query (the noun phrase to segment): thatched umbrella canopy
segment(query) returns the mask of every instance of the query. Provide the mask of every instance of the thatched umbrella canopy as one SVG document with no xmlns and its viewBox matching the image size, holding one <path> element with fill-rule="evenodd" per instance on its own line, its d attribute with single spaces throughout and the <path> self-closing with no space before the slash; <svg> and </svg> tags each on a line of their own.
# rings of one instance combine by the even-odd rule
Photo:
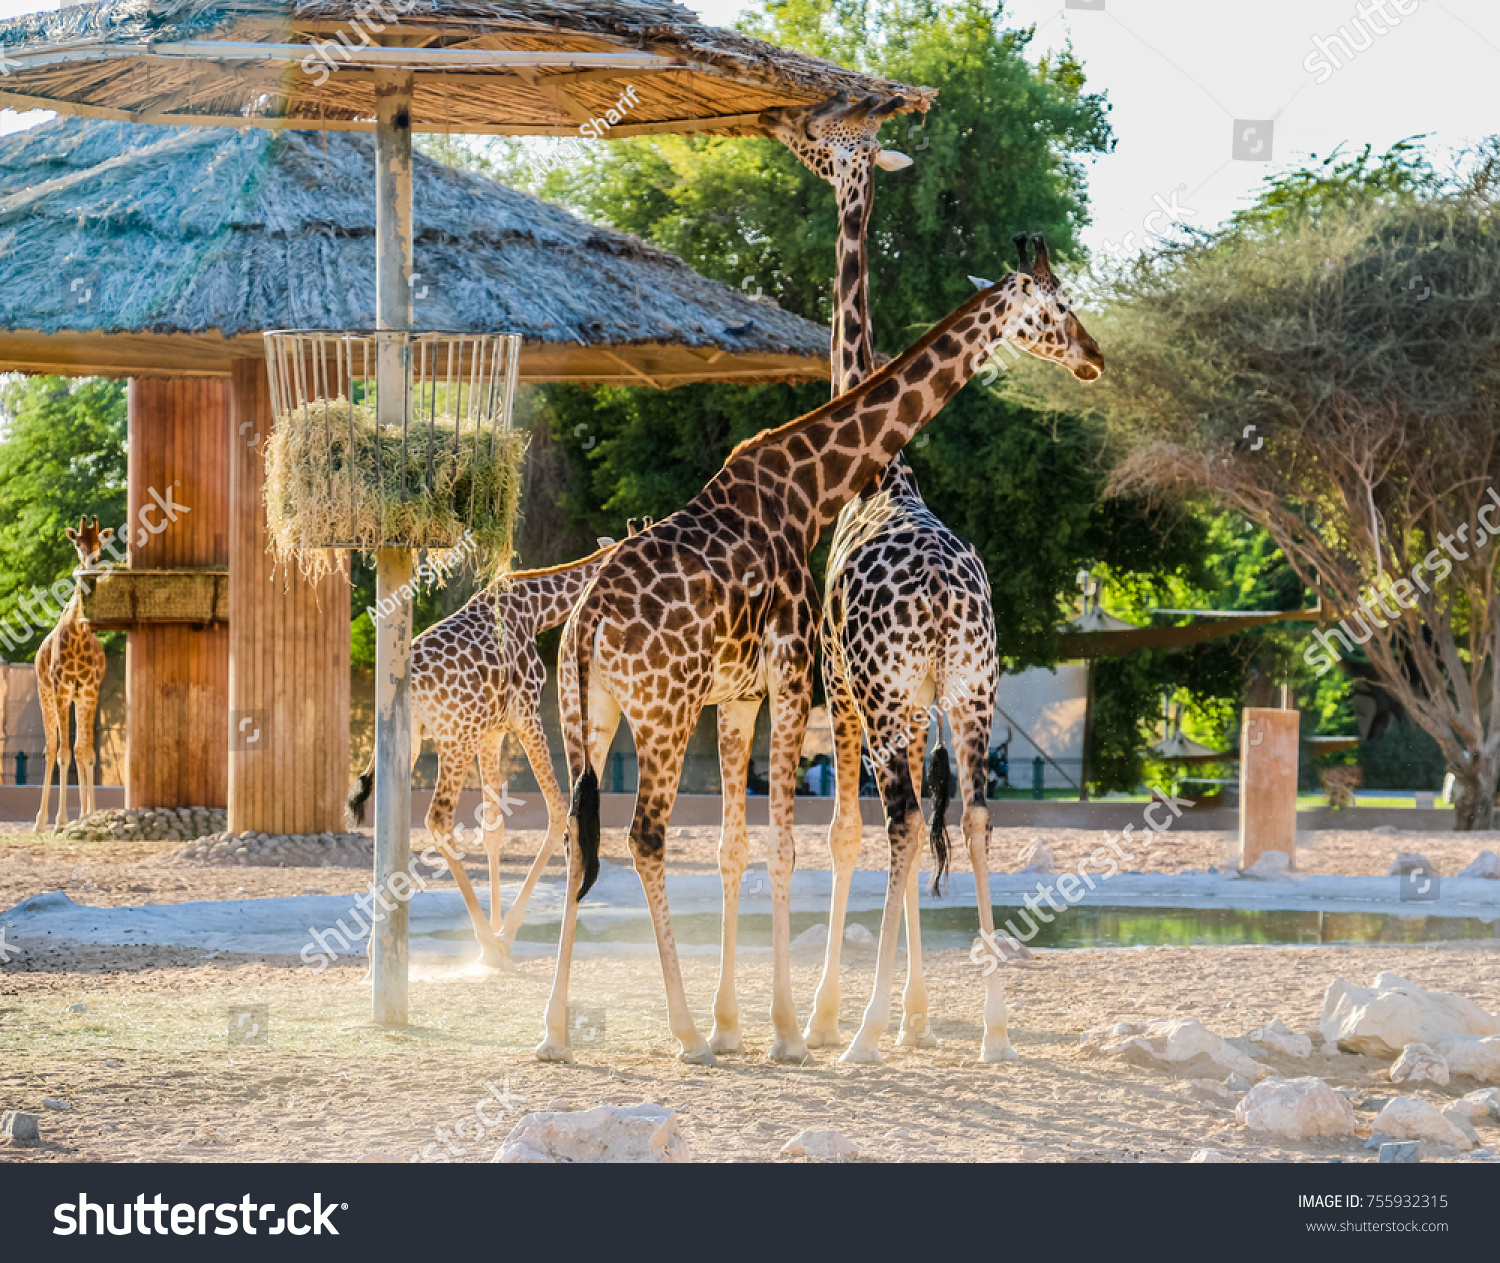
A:
<svg viewBox="0 0 1500 1263">
<path fill-rule="evenodd" d="M 0 106 L 48 109 L 132 122 L 281 127 L 302 121 L 321 130 L 374 130 L 374 69 L 400 67 L 417 72 L 411 114 L 417 131 L 576 135 L 581 124 L 606 117 L 627 83 L 635 87 L 636 103 L 606 133 L 611 137 L 683 131 L 755 132 L 763 109 L 820 100 L 839 92 L 905 98 L 909 108 L 925 109 L 935 93 L 858 73 L 733 32 L 702 25 L 687 8 L 654 0 L 529 0 L 525 4 L 455 0 L 206 0 L 102 0 L 0 23 L 0 49 L 6 56 Z"/>
<path fill-rule="evenodd" d="M 261 358 L 265 329 L 374 327 L 374 142 L 362 135 L 138 127 L 105 121 L 62 118 L 0 139 L 0 370 L 224 375 L 237 357 Z M 704 378 L 749 382 L 827 377 L 827 330 L 703 277 L 670 254 L 475 174 L 458 172 L 419 155 L 415 160 L 415 327 L 476 331 L 500 328 L 523 335 L 522 377 L 671 386 Z"/>
</svg>

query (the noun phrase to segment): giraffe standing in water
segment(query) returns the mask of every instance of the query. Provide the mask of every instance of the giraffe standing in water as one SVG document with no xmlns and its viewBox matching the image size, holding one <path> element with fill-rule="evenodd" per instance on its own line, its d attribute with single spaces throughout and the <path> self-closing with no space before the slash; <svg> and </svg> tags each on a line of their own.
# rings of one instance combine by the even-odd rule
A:
<svg viewBox="0 0 1500 1263">
<path fill-rule="evenodd" d="M 81 818 L 95 811 L 95 750 L 93 726 L 106 669 L 105 650 L 82 613 L 83 580 L 75 574 L 75 589 L 57 624 L 39 646 L 34 662 L 45 735 L 45 764 L 40 805 L 35 824 L 36 832 L 45 831 L 54 765 L 59 771 L 59 803 L 54 827 L 59 829 L 67 823 L 67 795 L 70 764 L 69 743 L 69 706 L 73 707 L 75 727 L 71 758 L 78 766 Z M 82 516 L 77 528 L 66 528 L 65 534 L 78 555 L 80 572 L 94 569 L 104 544 L 114 538 L 112 528 L 100 530 L 97 516 L 90 525 Z"/>
<path fill-rule="evenodd" d="M 602 565 L 565 624 L 559 684 L 572 795 L 568 821 L 568 888 L 555 977 L 538 1058 L 570 1061 L 566 1004 L 578 904 L 598 876 L 600 838 L 598 768 L 622 714 L 635 737 L 640 777 L 628 841 L 651 916 L 667 991 L 668 1023 L 686 1061 L 710 1065 L 716 1058 L 688 1011 L 666 900 L 664 842 L 686 745 L 702 707 L 768 694 L 771 707 L 771 846 L 768 866 L 773 906 L 773 1058 L 800 1060 L 807 1054 L 791 995 L 789 893 L 793 856 L 792 815 L 795 771 L 810 707 L 816 616 L 807 555 L 821 533 L 979 368 L 1001 339 L 1064 365 L 1085 381 L 1101 375 L 1103 356 L 1055 288 L 1017 272 L 976 294 L 892 363 L 823 407 L 739 445 L 716 477 L 686 507 L 618 546 Z M 875 1003 L 888 986 L 906 877 L 924 832 L 920 808 L 887 764 L 879 769 L 894 849 L 881 937 L 876 994 L 865 1028 L 885 1027 Z M 1005 1044 L 1003 1000 L 996 1012 L 987 1005 L 987 1042 Z M 895 732 L 872 732 L 871 743 L 893 744 Z"/>
<path fill-rule="evenodd" d="M 423 731 L 432 739 L 438 754 L 438 775 L 425 823 L 462 894 L 481 948 L 481 961 L 493 967 L 507 963 L 531 894 L 561 840 L 565 827 L 566 805 L 553 768 L 540 713 L 547 673 L 536 645 L 538 633 L 561 624 L 615 543 L 600 539 L 601 549 L 578 561 L 545 569 L 502 574 L 453 614 L 430 627 L 412 641 L 410 693 L 413 765 L 420 752 Z M 525 752 L 549 811 L 546 837 L 511 908 L 502 919 L 498 875 L 504 828 L 501 755 L 506 733 L 514 734 Z M 477 756 L 486 803 L 480 819 L 490 878 L 490 911 L 487 919 L 454 845 L 454 816 L 465 779 Z M 374 784 L 374 753 L 347 800 L 351 822 L 359 824 Z"/>
</svg>

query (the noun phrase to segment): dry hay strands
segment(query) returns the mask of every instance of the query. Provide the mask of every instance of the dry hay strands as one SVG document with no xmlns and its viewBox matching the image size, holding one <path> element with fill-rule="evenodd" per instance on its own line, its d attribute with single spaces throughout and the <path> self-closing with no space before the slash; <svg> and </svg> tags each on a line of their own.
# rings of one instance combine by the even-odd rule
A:
<svg viewBox="0 0 1500 1263">
<path fill-rule="evenodd" d="M 525 431 L 501 430 L 443 414 L 410 422 L 407 427 L 377 426 L 373 406 L 340 399 L 310 404 L 279 416 L 265 448 L 264 496 L 270 551 L 284 565 L 295 561 L 302 576 L 315 581 L 335 568 L 328 549 L 346 546 L 368 552 L 383 546 L 437 550 L 472 549 L 481 564 L 508 566 L 521 489 L 521 466 L 527 442 Z"/>
</svg>

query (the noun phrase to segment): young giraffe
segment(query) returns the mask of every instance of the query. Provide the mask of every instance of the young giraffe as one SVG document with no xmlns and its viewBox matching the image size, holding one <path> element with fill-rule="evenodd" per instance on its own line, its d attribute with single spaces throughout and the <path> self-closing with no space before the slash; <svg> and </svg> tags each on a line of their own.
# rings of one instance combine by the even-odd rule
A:
<svg viewBox="0 0 1500 1263">
<path fill-rule="evenodd" d="M 81 611 L 83 581 L 75 578 L 75 589 L 57 624 L 39 646 L 34 663 L 45 734 L 45 765 L 40 806 L 34 827 L 38 833 L 45 830 L 54 765 L 59 769 L 59 803 L 54 829 L 67 824 L 67 798 L 69 767 L 69 705 L 73 707 L 76 726 L 72 750 L 79 772 L 80 816 L 86 816 L 95 810 L 94 780 L 95 756 L 93 725 L 106 668 L 104 649 Z M 77 527 L 64 530 L 79 559 L 79 570 L 93 570 L 102 549 L 115 535 L 111 527 L 100 530 L 97 516 L 90 525 L 82 516 Z"/>
<path fill-rule="evenodd" d="M 849 887 L 860 844 L 859 765 L 863 724 L 856 696 L 869 697 L 878 678 L 887 705 L 906 705 L 913 718 L 910 775 L 919 788 L 927 732 L 926 697 L 905 696 L 895 682 L 912 672 L 878 636 L 841 643 L 835 630 L 855 627 L 846 612 L 892 609 L 910 604 L 899 588 L 917 571 L 927 570 L 928 587 L 951 592 L 947 632 L 955 644 L 987 646 L 993 665 L 995 636 L 986 575 L 975 551 L 928 512 L 903 453 L 840 513 L 826 578 L 822 634 L 824 683 L 836 748 L 837 794 L 829 841 L 835 876 L 824 970 L 804 1036 L 810 1048 L 838 1044 L 839 970 Z M 833 389 L 835 396 L 855 387 L 875 369 L 868 291 L 867 227 L 873 202 L 873 168 L 902 169 L 912 161 L 903 154 L 882 151 L 877 134 L 888 110 L 871 98 L 852 107 L 833 108 L 838 102 L 794 110 L 767 111 L 762 122 L 813 172 L 833 185 L 840 213 L 836 249 Z M 908 949 L 908 980 L 903 999 L 902 1045 L 933 1046 L 921 967 L 917 864 L 912 863 L 905 903 Z M 932 640 L 940 633 L 932 621 L 900 623 L 896 634 Z M 978 827 L 970 792 L 965 789 L 966 838 Z M 989 712 L 979 695 L 964 700 L 978 711 L 987 737 Z M 934 849 L 945 858 L 946 841 L 939 815 L 933 835 Z M 867 591 L 850 592 L 851 574 L 860 576 Z M 987 874 L 976 864 L 975 873 L 987 899 Z M 858 689 L 850 689 L 850 673 L 865 675 Z M 884 532 L 874 528 L 882 517 L 888 519 Z M 884 581 L 869 583 L 872 571 Z M 857 625 L 874 629 L 873 619 Z M 904 513 L 887 512 L 898 504 Z"/>
<path fill-rule="evenodd" d="M 424 729 L 438 752 L 438 773 L 426 823 L 460 890 L 480 944 L 482 962 L 493 967 L 506 964 L 533 890 L 563 836 L 567 808 L 553 769 L 540 714 L 547 672 L 536 646 L 536 635 L 562 622 L 615 543 L 602 539 L 600 550 L 574 563 L 500 576 L 457 611 L 424 631 L 412 641 L 410 697 L 413 765 L 420 753 Z M 506 733 L 515 734 L 525 752 L 548 808 L 547 835 L 509 912 L 502 919 L 499 899 L 498 864 L 504 833 L 500 757 Z M 490 911 L 488 922 L 452 842 L 454 816 L 466 773 L 478 756 L 486 803 L 480 822 L 489 865 Z M 360 823 L 374 783 L 374 754 L 347 800 L 352 823 Z"/>
<path fill-rule="evenodd" d="M 630 725 L 638 756 L 639 782 L 629 841 L 651 916 L 666 985 L 669 1025 L 688 1062 L 711 1064 L 715 1058 L 688 1011 L 665 896 L 664 843 L 685 748 L 702 706 L 769 693 L 772 725 L 770 771 L 772 838 L 768 868 L 773 900 L 773 1058 L 802 1058 L 806 1051 L 791 997 L 789 891 L 792 863 L 793 779 L 807 720 L 815 620 L 806 557 L 822 531 L 982 364 L 1000 338 L 1040 357 L 1058 360 L 1085 381 L 1101 375 L 1103 357 L 1056 287 L 1015 273 L 971 298 L 899 357 L 856 388 L 809 414 L 739 445 L 720 472 L 688 506 L 618 546 L 601 567 L 565 624 L 559 683 L 572 794 L 568 825 L 568 885 L 555 979 L 538 1059 L 571 1060 L 566 1005 L 578 903 L 599 874 L 598 765 L 622 713 Z M 923 824 L 909 779 L 889 760 L 877 770 L 890 816 L 893 856 L 881 939 L 876 1001 L 887 992 L 902 894 Z M 1005 1044 L 1003 1002 L 985 1010 L 990 1043 Z M 872 732 L 872 744 L 893 748 L 895 731 Z M 866 1027 L 884 1029 L 889 1009 L 884 1017 L 867 1011 Z"/>
</svg>

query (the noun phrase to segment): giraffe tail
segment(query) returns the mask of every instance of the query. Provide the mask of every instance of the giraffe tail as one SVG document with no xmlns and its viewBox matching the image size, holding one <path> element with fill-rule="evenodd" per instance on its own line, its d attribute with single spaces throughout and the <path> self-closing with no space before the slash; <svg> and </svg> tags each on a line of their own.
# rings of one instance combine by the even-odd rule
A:
<svg viewBox="0 0 1500 1263">
<path fill-rule="evenodd" d="M 578 618 L 570 629 L 575 657 L 583 770 L 573 788 L 569 814 L 570 831 L 577 844 L 583 865 L 582 881 L 576 898 L 580 903 L 597 879 L 600 867 L 599 857 L 601 840 L 600 805 L 598 776 L 590 763 L 588 700 L 590 656 L 588 650 L 589 635 L 580 630 L 584 619 Z"/>
<path fill-rule="evenodd" d="M 930 759 L 928 776 L 933 806 L 929 837 L 935 860 L 935 868 L 930 893 L 939 894 L 948 869 L 949 856 L 946 817 L 951 795 L 952 780 L 949 756 L 940 739 Z"/>
<path fill-rule="evenodd" d="M 362 825 L 364 821 L 364 810 L 373 790 L 374 782 L 375 755 L 372 751 L 368 764 L 351 789 L 346 802 L 346 822 L 352 827 Z"/>
</svg>

